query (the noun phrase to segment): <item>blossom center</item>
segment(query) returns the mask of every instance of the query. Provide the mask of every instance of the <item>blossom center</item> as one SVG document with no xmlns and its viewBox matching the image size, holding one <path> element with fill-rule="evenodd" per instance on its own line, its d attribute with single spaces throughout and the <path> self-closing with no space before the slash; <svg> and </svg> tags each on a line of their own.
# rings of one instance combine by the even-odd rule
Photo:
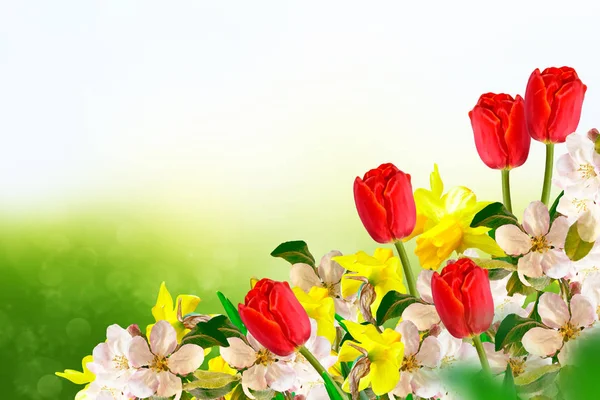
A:
<svg viewBox="0 0 600 400">
<path fill-rule="evenodd" d="M 525 359 L 511 358 L 509 360 L 509 364 L 513 373 L 513 376 L 516 377 L 524 373 L 525 371 L 524 365 L 525 363 Z"/>
<path fill-rule="evenodd" d="M 119 370 L 125 370 L 129 369 L 129 366 L 127 358 L 123 355 L 119 356 L 116 355 L 113 359 L 114 365 L 115 363 L 115 368 Z"/>
<path fill-rule="evenodd" d="M 331 284 L 323 283 L 323 287 L 327 289 L 329 298 L 330 297 L 335 297 L 337 294 L 335 288 L 335 284 Z"/>
<path fill-rule="evenodd" d="M 419 363 L 416 359 L 415 355 L 411 355 L 407 357 L 404 357 L 401 368 L 401 371 L 412 372 L 420 367 Z"/>
<path fill-rule="evenodd" d="M 597 176 L 593 165 L 592 165 L 588 163 L 586 164 L 580 164 L 580 165 L 577 171 L 580 173 L 582 178 L 585 179 L 589 179 Z"/>
<path fill-rule="evenodd" d="M 543 253 L 547 251 L 550 247 L 546 238 L 544 235 L 540 235 L 542 236 L 535 237 L 531 239 L 531 252 L 536 252 Z"/>
<path fill-rule="evenodd" d="M 566 324 L 562 326 L 559 330 L 559 332 L 563 337 L 564 342 L 568 342 L 570 340 L 575 338 L 579 335 L 580 331 L 580 329 L 576 327 L 568 321 Z"/>
<path fill-rule="evenodd" d="M 575 199 L 573 199 L 572 202 L 573 206 L 578 210 L 579 213 L 584 212 L 588 210 L 587 204 L 585 200 Z"/>
<path fill-rule="evenodd" d="M 162 356 L 159 356 L 155 355 L 155 356 L 152 363 L 150 367 L 157 372 L 165 371 L 169 371 L 167 358 Z"/>
<path fill-rule="evenodd" d="M 256 357 L 256 364 L 259 364 L 267 366 L 275 361 L 275 359 L 270 351 L 266 349 L 262 349 L 257 352 Z"/>
</svg>

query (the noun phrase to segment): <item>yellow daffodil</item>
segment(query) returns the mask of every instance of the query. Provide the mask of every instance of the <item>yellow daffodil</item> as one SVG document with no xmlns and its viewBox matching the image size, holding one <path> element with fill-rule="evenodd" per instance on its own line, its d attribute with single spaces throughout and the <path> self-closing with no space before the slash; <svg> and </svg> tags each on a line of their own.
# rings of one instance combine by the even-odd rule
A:
<svg viewBox="0 0 600 400">
<path fill-rule="evenodd" d="M 465 187 L 455 187 L 443 195 L 444 186 L 436 164 L 430 178 L 430 184 L 431 190 L 419 189 L 415 190 L 415 200 L 417 208 L 417 226 L 409 238 L 417 236 L 415 253 L 418 257 L 422 267 L 428 269 L 436 269 L 455 251 L 460 254 L 469 248 L 477 248 L 490 255 L 500 257 L 506 255 L 488 234 L 491 228 L 483 227 L 470 228 L 470 224 L 474 216 L 491 202 L 477 202 L 476 196 L 471 190 Z"/>
<path fill-rule="evenodd" d="M 364 282 L 353 278 L 357 277 L 364 277 L 375 288 L 376 298 L 371 307 L 373 314 L 375 314 L 378 306 L 386 293 L 393 290 L 404 293 L 406 289 L 402 281 L 400 261 L 397 257 L 394 257 L 391 249 L 377 248 L 372 257 L 361 250 L 354 255 L 340 256 L 332 258 L 350 272 L 344 275 L 342 279 L 341 286 L 342 295 L 344 298 L 356 294 Z"/>
<path fill-rule="evenodd" d="M 175 304 L 164 282 L 162 282 L 160 288 L 156 304 L 152 309 L 152 314 L 156 321 L 165 320 L 169 322 L 175 329 L 177 333 L 177 338 L 178 342 L 190 331 L 178 320 L 177 313 L 178 303 L 181 302 L 181 315 L 184 316 L 195 311 L 196 308 L 200 301 L 199 297 L 192 295 L 179 295 L 176 300 Z M 152 324 L 147 326 L 146 335 L 150 338 L 150 332 L 154 324 Z"/>
<path fill-rule="evenodd" d="M 354 361 L 363 354 L 352 345 L 355 345 L 365 350 L 370 363 L 370 372 L 359 381 L 359 390 L 364 390 L 370 384 L 374 393 L 379 396 L 391 392 L 400 380 L 400 369 L 404 354 L 404 346 L 401 340 L 401 335 L 397 332 L 391 329 L 385 329 L 382 334 L 372 325 L 363 325 L 348 321 L 343 321 L 348 331 L 357 342 L 345 341 L 340 350 L 338 360 L 341 361 Z M 349 382 L 347 378 L 343 385 L 343 389 L 349 393 Z"/>
<path fill-rule="evenodd" d="M 328 288 L 313 286 L 308 293 L 304 292 L 301 288 L 297 287 L 293 288 L 294 294 L 307 313 L 309 317 L 317 321 L 317 335 L 325 337 L 332 343 L 336 340 L 336 330 L 334 324 L 335 307 L 333 298 L 329 297 L 329 293 Z"/>
<path fill-rule="evenodd" d="M 95 376 L 87 367 L 87 363 L 93 362 L 93 358 L 90 354 L 82 359 L 82 372 L 74 370 L 69 369 L 65 369 L 64 372 L 56 372 L 55 374 L 76 384 L 81 385 L 86 385 L 82 390 L 78 392 L 75 398 L 77 400 L 82 400 L 86 398 L 86 391 L 89 387 L 89 383 L 95 380 Z"/>
</svg>

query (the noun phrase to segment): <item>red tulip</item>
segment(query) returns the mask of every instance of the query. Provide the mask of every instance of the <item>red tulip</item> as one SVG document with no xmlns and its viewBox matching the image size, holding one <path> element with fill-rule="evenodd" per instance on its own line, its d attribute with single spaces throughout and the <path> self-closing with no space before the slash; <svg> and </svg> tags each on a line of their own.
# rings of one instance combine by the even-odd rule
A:
<svg viewBox="0 0 600 400">
<path fill-rule="evenodd" d="M 482 95 L 473 110 L 469 114 L 474 134 L 476 147 L 480 157 L 487 166 L 494 169 L 508 169 L 520 166 L 526 161 L 529 153 L 531 139 L 527 130 L 524 108 L 524 101 L 518 94 L 514 100 L 509 94 L 500 94 L 488 93 Z"/>
<path fill-rule="evenodd" d="M 567 136 L 575 131 L 579 123 L 584 96 L 587 88 L 582 82 L 573 68 L 567 67 L 556 68 L 552 67 L 540 72 L 538 68 L 531 74 L 527 86 L 525 97 L 525 112 L 529 133 L 533 139 L 547 143 L 564 143 Z"/>
<path fill-rule="evenodd" d="M 364 226 L 372 238 L 379 243 L 388 243 L 409 236 L 412 232 L 416 223 L 416 208 L 412 188 L 410 175 L 401 171 L 391 163 L 380 165 L 377 169 L 373 169 L 366 173 L 363 179 L 356 178 L 354 184 L 354 194 L 355 202 L 359 216 Z"/>
<path fill-rule="evenodd" d="M 494 317 L 494 305 L 488 275 L 488 271 L 481 268 L 468 258 L 462 258 L 455 262 L 447 265 L 442 271 L 441 275 L 435 272 L 432 277 L 432 291 L 434 304 L 441 320 L 451 335 L 457 338 L 462 338 L 477 335 L 489 329 Z"/>
<path fill-rule="evenodd" d="M 311 325 L 307 314 L 294 295 L 287 282 L 279 282 L 264 278 L 257 282 L 253 289 L 249 291 L 245 298 L 245 304 L 239 304 L 238 308 L 241 318 L 248 330 L 258 342 L 273 353 L 280 356 L 286 356 L 293 353 L 297 347 L 301 346 L 309 339 L 311 332 Z"/>
</svg>

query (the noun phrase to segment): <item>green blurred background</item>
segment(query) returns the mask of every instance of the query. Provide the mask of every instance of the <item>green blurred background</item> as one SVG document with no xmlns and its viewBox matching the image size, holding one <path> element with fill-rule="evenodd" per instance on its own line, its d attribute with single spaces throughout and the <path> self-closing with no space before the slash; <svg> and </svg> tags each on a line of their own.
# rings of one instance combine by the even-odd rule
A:
<svg viewBox="0 0 600 400">
<path fill-rule="evenodd" d="M 501 4 L 462 1 L 431 3 L 377 2 L 244 2 L 212 3 L 189 0 L 169 4 L 159 1 L 40 1 L 0 3 L 0 373 L 3 399 L 71 399 L 79 387 L 52 375 L 66 368 L 80 369 L 81 358 L 104 339 L 107 325 L 148 324 L 160 283 L 164 280 L 173 295 L 188 293 L 201 296 L 200 313 L 220 312 L 214 291 L 220 290 L 236 302 L 242 299 L 252 276 L 287 279 L 290 266 L 268 255 L 282 241 L 304 239 L 316 258 L 335 248 L 347 253 L 376 248 L 356 216 L 352 194 L 353 178 L 382 163 L 391 161 L 412 175 L 414 188 L 428 186 L 433 163 L 437 162 L 447 188 L 460 184 L 472 188 L 482 200 L 500 199 L 500 173 L 485 168 L 476 154 L 467 113 L 484 91 L 522 93 L 533 68 L 567 64 L 575 67 L 588 87 L 580 128 L 585 131 L 594 126 L 593 110 L 600 109 L 598 54 L 597 16 L 600 8 L 599 2 L 576 2 L 565 8 L 561 3 L 508 1 Z M 515 211 L 519 216 L 528 201 L 539 197 L 543 167 L 543 145 L 533 142 L 529 162 L 512 174 Z M 489 37 L 490 25 L 503 33 Z"/>
</svg>

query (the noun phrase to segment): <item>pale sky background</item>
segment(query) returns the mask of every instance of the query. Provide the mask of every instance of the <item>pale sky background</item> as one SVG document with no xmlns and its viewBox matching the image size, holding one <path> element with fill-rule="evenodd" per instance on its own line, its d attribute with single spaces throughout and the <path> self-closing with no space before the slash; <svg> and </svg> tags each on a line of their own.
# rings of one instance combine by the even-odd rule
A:
<svg viewBox="0 0 600 400">
<path fill-rule="evenodd" d="M 130 204 L 167 209 L 175 216 L 192 212 L 249 226 L 259 224 L 266 230 L 284 223 L 301 232 L 307 224 L 352 222 L 360 230 L 352 200 L 353 178 L 388 160 L 413 175 L 413 187 L 426 186 L 433 163 L 437 161 L 448 186 L 463 184 L 489 200 L 500 199 L 500 172 L 487 169 L 476 155 L 468 114 L 482 92 L 523 93 L 530 73 L 537 67 L 573 65 L 588 88 L 580 128 L 585 131 L 600 124 L 595 112 L 600 107 L 600 2 L 529 1 L 371 2 L 347 1 L 218 1 L 0 1 L 0 7 L 0 206 L 6 215 L 92 204 Z M 518 207 L 539 196 L 543 166 L 543 146 L 534 141 L 528 164 L 513 173 L 513 193 Z"/>
</svg>

